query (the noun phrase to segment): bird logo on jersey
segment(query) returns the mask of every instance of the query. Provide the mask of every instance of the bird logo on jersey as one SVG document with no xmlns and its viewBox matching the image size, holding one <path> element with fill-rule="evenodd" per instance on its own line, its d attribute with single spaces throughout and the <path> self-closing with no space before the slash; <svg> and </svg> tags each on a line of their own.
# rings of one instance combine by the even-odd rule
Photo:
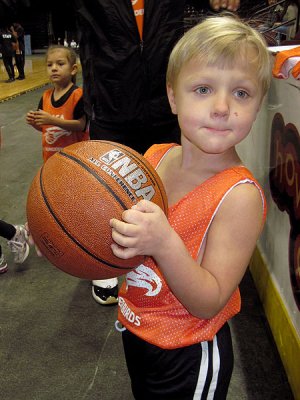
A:
<svg viewBox="0 0 300 400">
<path fill-rule="evenodd" d="M 126 281 L 127 287 L 132 286 L 146 289 L 147 291 L 144 296 L 154 296 L 158 295 L 161 290 L 162 286 L 162 282 L 159 276 L 151 269 L 142 264 L 134 270 L 128 273 L 126 277 Z"/>
<path fill-rule="evenodd" d="M 73 133 L 71 131 L 67 131 L 60 128 L 56 126 L 54 126 L 46 129 L 45 138 L 46 143 L 50 144 L 51 145 L 55 143 L 60 137 L 65 136 L 69 136 Z"/>
</svg>

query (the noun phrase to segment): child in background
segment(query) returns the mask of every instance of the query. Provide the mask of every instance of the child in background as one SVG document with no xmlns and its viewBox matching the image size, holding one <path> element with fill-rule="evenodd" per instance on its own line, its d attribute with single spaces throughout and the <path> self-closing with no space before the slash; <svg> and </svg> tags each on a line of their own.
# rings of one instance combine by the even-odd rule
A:
<svg viewBox="0 0 300 400">
<path fill-rule="evenodd" d="M 76 63 L 76 54 L 72 48 L 61 46 L 52 46 L 48 49 L 46 57 L 47 70 L 50 80 L 53 84 L 53 87 L 45 91 L 39 103 L 37 111 L 29 111 L 25 120 L 36 129 L 42 132 L 42 138 L 43 156 L 44 162 L 56 152 L 69 145 L 89 138 L 88 132 L 85 132 L 86 124 L 86 118 L 83 106 L 82 89 L 76 86 L 75 84 L 78 67 Z"/>
<path fill-rule="evenodd" d="M 28 256 L 29 252 L 29 246 L 27 242 L 28 238 L 28 234 L 26 230 L 23 225 L 13 225 L 8 223 L 3 220 L 0 220 L 0 236 L 7 239 L 10 250 L 14 255 L 14 262 L 18 264 L 22 264 Z M 1 244 L 0 246 L 0 274 L 6 272 L 8 268 L 3 254 Z"/>
<path fill-rule="evenodd" d="M 119 312 L 116 327 L 122 331 L 126 360 L 135 399 L 150 400 L 225 399 L 233 369 L 233 350 L 228 320 L 240 311 L 240 295 L 238 286 L 246 270 L 265 220 L 266 206 L 263 190 L 250 172 L 243 164 L 234 147 L 246 138 L 254 122 L 270 83 L 270 59 L 264 40 L 258 32 L 234 17 L 228 16 L 210 17 L 187 32 L 179 41 L 171 53 L 167 74 L 167 92 L 173 113 L 177 114 L 181 132 L 181 145 L 161 144 L 152 146 L 144 155 L 156 169 L 164 184 L 168 196 L 169 208 L 168 218 L 155 203 L 143 200 L 122 214 L 122 220 L 111 219 L 113 241 L 112 250 L 116 256 L 125 259 L 138 255 L 147 255 L 145 262 L 127 275 L 119 293 Z"/>
</svg>

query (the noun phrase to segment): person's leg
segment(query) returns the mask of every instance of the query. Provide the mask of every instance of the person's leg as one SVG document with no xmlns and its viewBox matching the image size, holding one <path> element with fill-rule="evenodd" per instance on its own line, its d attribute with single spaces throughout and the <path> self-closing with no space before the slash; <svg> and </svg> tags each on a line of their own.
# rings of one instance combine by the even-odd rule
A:
<svg viewBox="0 0 300 400">
<path fill-rule="evenodd" d="M 13 66 L 12 57 L 4 56 L 3 57 L 3 62 L 9 78 L 7 82 L 11 82 L 14 81 L 14 70 Z"/>
<path fill-rule="evenodd" d="M 2 274 L 6 272 L 7 272 L 8 269 L 6 259 L 5 261 L 4 254 L 2 252 L 2 248 L 0 244 L 0 274 Z"/>
<path fill-rule="evenodd" d="M 131 381 L 132 392 L 136 400 L 191 400 L 201 398 L 199 397 L 194 397 L 202 356 L 202 350 L 201 343 L 186 347 L 168 350 L 160 348 L 144 341 L 134 335 L 126 329 L 122 334 L 126 362 Z"/>
<path fill-rule="evenodd" d="M 225 400 L 226 398 L 233 367 L 233 355 L 230 331 L 227 323 L 215 337 L 213 341 L 207 342 L 202 342 L 186 347 L 169 350 L 162 349 L 140 339 L 126 330 L 122 334 L 126 362 L 131 381 L 132 389 L 135 400 L 203 400 L 209 398 L 216 400 Z"/>
<path fill-rule="evenodd" d="M 14 225 L 10 224 L 3 220 L 0 220 L 0 236 L 8 240 L 11 240 L 14 236 L 16 233 L 16 229 Z"/>
<path fill-rule="evenodd" d="M 24 262 L 28 256 L 29 253 L 28 236 L 27 232 L 23 225 L 13 225 L 6 222 L 0 219 L 0 236 L 6 239 L 11 252 L 14 254 L 14 262 L 20 264 Z"/>
<path fill-rule="evenodd" d="M 232 375 L 234 363 L 234 356 L 232 342 L 231 334 L 229 325 L 226 323 L 217 334 L 218 347 L 220 355 L 220 367 L 219 371 L 217 384 L 215 392 L 215 400 L 219 399 L 226 398 L 230 382 Z"/>
<path fill-rule="evenodd" d="M 25 79 L 24 70 L 23 62 L 21 54 L 17 54 L 15 55 L 16 65 L 18 70 L 19 76 L 17 78 L 18 80 L 22 80 Z"/>
<path fill-rule="evenodd" d="M 21 51 L 21 57 L 23 68 L 23 72 L 25 68 L 25 49 L 24 49 L 22 50 Z"/>
<path fill-rule="evenodd" d="M 195 393 L 195 399 L 205 399 L 210 397 L 214 400 L 225 400 L 227 395 L 228 389 L 232 374 L 234 361 L 231 335 L 229 325 L 226 323 L 216 335 L 212 341 L 201 343 L 203 356 L 201 361 Z"/>
</svg>

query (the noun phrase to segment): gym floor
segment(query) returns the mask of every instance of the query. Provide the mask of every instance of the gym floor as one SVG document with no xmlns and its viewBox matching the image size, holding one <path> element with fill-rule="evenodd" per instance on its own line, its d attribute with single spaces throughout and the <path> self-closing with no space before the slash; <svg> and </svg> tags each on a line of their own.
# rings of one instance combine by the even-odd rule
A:
<svg viewBox="0 0 300 400">
<path fill-rule="evenodd" d="M 71 277 L 58 270 L 42 258 L 38 258 L 33 248 L 24 265 L 15 265 L 3 239 L 1 244 L 9 265 L 8 272 L 0 276 L 0 302 L 1 306 L 0 321 L 0 383 L 2 400 L 133 400 L 126 368 L 120 335 L 114 328 L 118 307 L 102 307 L 92 299 L 90 282 Z M 235 366 L 227 400 L 293 400 L 292 394 L 250 274 L 247 273 L 241 285 L 243 304 L 242 312 L 230 322 L 232 330 L 235 356 Z M 0 103 L 0 177 L 1 185 L 0 218 L 14 224 L 24 223 L 26 219 L 26 197 L 29 186 L 42 162 L 40 134 L 25 123 L 25 115 L 31 109 L 35 109 L 45 87 L 40 87 L 43 83 L 35 81 L 34 86 L 26 93 Z M 17 85 L 18 83 L 4 84 L 1 76 L 0 93 L 4 85 Z"/>
</svg>

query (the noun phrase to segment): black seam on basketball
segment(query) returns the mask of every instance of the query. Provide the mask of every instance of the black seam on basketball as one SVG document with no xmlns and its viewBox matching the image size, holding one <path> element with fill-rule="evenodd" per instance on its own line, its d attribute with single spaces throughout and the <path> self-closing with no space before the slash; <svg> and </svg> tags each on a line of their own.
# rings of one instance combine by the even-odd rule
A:
<svg viewBox="0 0 300 400">
<path fill-rule="evenodd" d="M 86 253 L 96 260 L 110 267 L 120 270 L 127 270 L 131 271 L 132 267 L 122 267 L 114 265 L 96 256 L 84 247 L 73 237 L 72 237 L 63 225 L 59 220 L 53 211 L 48 201 L 43 187 L 42 178 L 43 171 L 44 165 L 41 169 L 40 174 L 40 188 L 43 199 L 50 213 L 57 223 L 70 239 L 80 248 Z M 68 158 L 72 158 L 74 157 L 68 156 Z M 75 159 L 75 161 L 79 161 L 77 160 Z M 58 153 L 61 154 L 63 153 Z"/>
<path fill-rule="evenodd" d="M 73 156 L 63 152 L 64 151 L 60 151 L 58 154 L 64 157 L 68 158 L 72 160 L 78 164 L 95 177 L 98 182 L 100 182 L 113 196 L 116 200 L 122 207 L 125 211 L 128 208 L 110 187 L 96 172 L 85 164 L 85 163 Z"/>
<path fill-rule="evenodd" d="M 101 140 L 101 142 L 112 145 L 118 149 L 120 149 L 124 151 L 123 145 L 117 145 L 119 144 L 111 141 Z M 166 211 L 168 211 L 168 203 L 165 203 L 165 199 L 159 186 L 157 186 L 160 192 L 162 201 L 163 201 L 164 205 Z M 126 149 L 129 153 L 129 150 L 131 155 L 135 160 L 136 161 L 137 160 L 140 162 L 138 157 L 133 153 L 130 150 L 132 149 L 127 147 Z M 148 173 L 151 174 L 153 180 L 157 182 L 157 178 L 150 169 L 147 169 Z M 147 162 L 153 169 L 153 167 L 149 161 L 144 157 L 143 157 L 146 162 L 145 161 L 145 165 Z M 161 184 L 163 187 L 163 184 L 161 180 Z M 161 178 L 157 175 L 159 179 Z M 91 139 L 90 142 L 92 142 Z M 96 142 L 98 141 L 93 141 Z"/>
</svg>

